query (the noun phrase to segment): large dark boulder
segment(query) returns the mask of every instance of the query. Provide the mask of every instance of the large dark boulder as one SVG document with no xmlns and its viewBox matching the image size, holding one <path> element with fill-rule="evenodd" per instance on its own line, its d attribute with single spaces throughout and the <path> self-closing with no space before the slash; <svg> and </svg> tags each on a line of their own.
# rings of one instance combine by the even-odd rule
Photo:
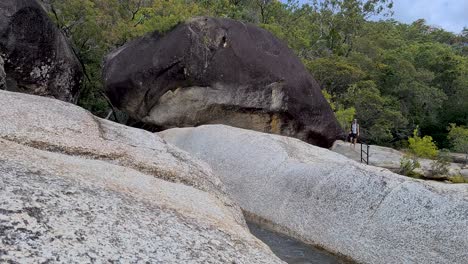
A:
<svg viewBox="0 0 468 264">
<path fill-rule="evenodd" d="M 260 131 L 296 137 L 310 143 L 328 148 L 342 132 L 329 105 L 322 95 L 319 86 L 300 61 L 287 46 L 267 31 L 252 25 L 228 19 L 207 18 L 203 17 L 193 19 L 177 27 L 165 35 L 154 33 L 133 41 L 114 51 L 106 57 L 104 71 L 105 90 L 113 104 L 120 109 L 125 111 L 134 119 L 154 125 L 159 129 L 207 124 L 223 124 Z"/>
<path fill-rule="evenodd" d="M 4 68 L 6 75 L 6 90 L 22 92 L 38 95 L 53 97 L 65 101 L 76 102 L 83 73 L 79 62 L 68 43 L 66 38 L 49 18 L 42 6 L 35 0 L 1 0 L 0 5 L 0 55 L 4 60 Z"/>
</svg>

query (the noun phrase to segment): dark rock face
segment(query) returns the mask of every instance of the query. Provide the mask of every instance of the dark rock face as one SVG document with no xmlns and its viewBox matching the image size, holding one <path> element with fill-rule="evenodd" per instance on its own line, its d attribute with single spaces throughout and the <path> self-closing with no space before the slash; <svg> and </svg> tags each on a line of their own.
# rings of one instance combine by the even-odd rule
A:
<svg viewBox="0 0 468 264">
<path fill-rule="evenodd" d="M 6 90 L 22 92 L 38 95 L 53 97 L 65 101 L 76 102 L 83 73 L 79 62 L 74 54 L 65 37 L 50 20 L 43 8 L 36 0 L 1 0 L 0 5 L 0 54 L 4 60 L 4 70 L 6 74 Z"/>
<path fill-rule="evenodd" d="M 106 92 L 115 106 L 129 113 L 132 118 L 151 124 L 161 129 L 208 124 L 224 124 L 243 128 L 295 137 L 310 143 L 328 148 L 342 133 L 330 107 L 322 95 L 319 86 L 290 49 L 270 33 L 253 25 L 226 19 L 206 18 L 194 18 L 163 36 L 157 33 L 135 40 L 109 54 L 106 59 L 104 73 Z"/>
<path fill-rule="evenodd" d="M 5 89 L 6 81 L 6 74 L 4 70 L 4 62 L 2 57 L 0 55 L 0 89 Z"/>
</svg>

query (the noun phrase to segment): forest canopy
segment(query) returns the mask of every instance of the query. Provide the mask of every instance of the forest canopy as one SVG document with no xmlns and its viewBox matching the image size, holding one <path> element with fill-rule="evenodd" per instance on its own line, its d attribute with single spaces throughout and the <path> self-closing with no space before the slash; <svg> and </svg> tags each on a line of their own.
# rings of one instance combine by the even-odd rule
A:
<svg viewBox="0 0 468 264">
<path fill-rule="evenodd" d="M 104 56 L 112 50 L 135 38 L 154 31 L 166 32 L 181 22 L 195 16 L 227 17 L 256 24 L 268 30 L 287 43 L 301 59 L 306 67 L 320 84 L 336 115 L 345 130 L 349 129 L 349 123 L 354 116 L 360 121 L 362 136 L 370 143 L 402 147 L 415 128 L 419 126 L 421 134 L 432 136 L 439 148 L 452 147 L 446 136 L 454 126 L 468 126 L 468 28 L 457 34 L 429 25 L 421 19 L 409 24 L 400 23 L 392 19 L 392 0 L 313 0 L 301 5 L 298 1 L 258 0 L 43 0 L 52 18 L 69 39 L 86 72 L 86 77 L 79 100 L 80 105 L 101 116 L 108 115 L 109 106 L 102 91 L 101 69 Z M 370 17 L 377 15 L 387 20 L 370 21 Z"/>
</svg>

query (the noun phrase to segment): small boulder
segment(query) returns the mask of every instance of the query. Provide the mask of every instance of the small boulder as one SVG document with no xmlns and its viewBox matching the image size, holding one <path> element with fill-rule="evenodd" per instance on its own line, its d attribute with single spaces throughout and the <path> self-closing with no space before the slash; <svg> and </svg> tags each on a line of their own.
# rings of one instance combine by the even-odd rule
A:
<svg viewBox="0 0 468 264">
<path fill-rule="evenodd" d="M 81 66 L 66 38 L 52 22 L 43 8 L 36 0 L 1 0 L 0 5 L 0 55 L 5 59 L 4 70 L 6 74 L 6 90 L 15 91 L 56 98 L 65 101 L 76 102 L 83 74 Z"/>
<path fill-rule="evenodd" d="M 251 24 L 228 19 L 201 17 L 187 21 L 164 35 L 156 33 L 141 38 L 127 44 L 109 54 L 106 58 L 104 72 L 105 89 L 112 103 L 135 119 L 162 129 L 210 124 L 225 124 L 258 131 L 291 136 L 322 147 L 330 147 L 337 137 L 341 136 L 342 131 L 329 105 L 323 96 L 319 86 L 295 54 L 281 41 L 265 30 Z"/>
</svg>

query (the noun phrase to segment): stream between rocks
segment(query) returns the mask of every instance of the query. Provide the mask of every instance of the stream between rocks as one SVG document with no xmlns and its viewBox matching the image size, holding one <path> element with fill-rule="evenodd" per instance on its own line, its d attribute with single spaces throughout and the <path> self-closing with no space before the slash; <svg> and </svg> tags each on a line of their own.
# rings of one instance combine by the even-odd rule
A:
<svg viewBox="0 0 468 264">
<path fill-rule="evenodd" d="M 284 261 L 290 264 L 348 264 L 351 263 L 321 249 L 308 245 L 290 237 L 265 229 L 251 222 L 247 222 L 249 228 L 252 234 L 269 246 L 275 255 Z"/>
</svg>

